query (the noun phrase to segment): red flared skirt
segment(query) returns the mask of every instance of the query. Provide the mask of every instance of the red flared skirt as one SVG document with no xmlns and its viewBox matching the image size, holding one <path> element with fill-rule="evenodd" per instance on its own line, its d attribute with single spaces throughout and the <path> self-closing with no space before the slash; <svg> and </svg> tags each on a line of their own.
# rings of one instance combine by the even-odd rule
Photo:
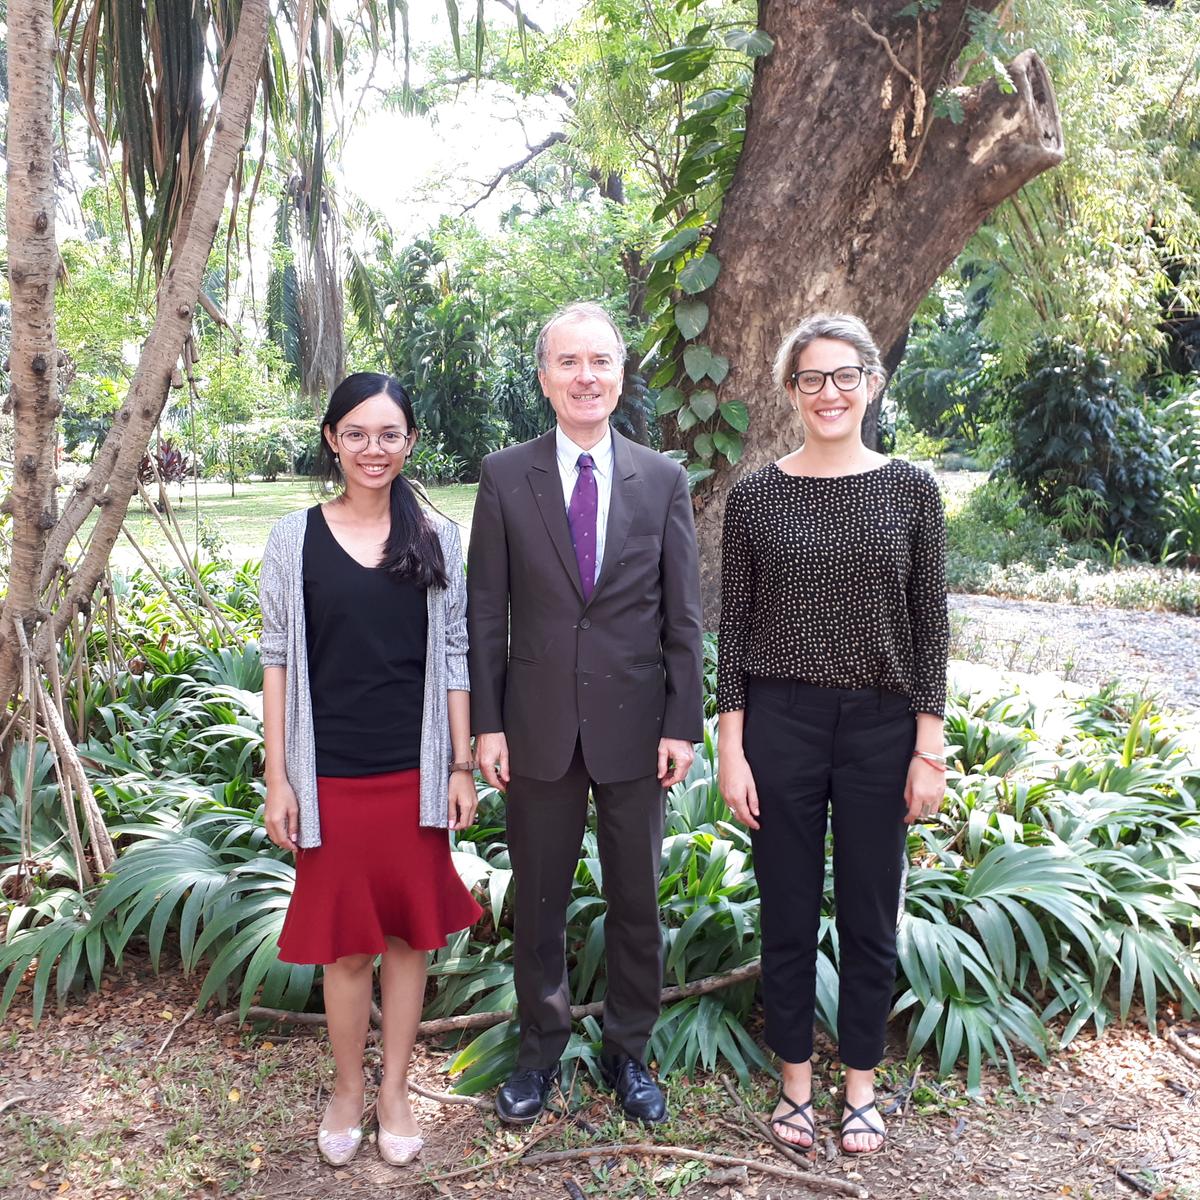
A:
<svg viewBox="0 0 1200 1200">
<path fill-rule="evenodd" d="M 280 961 L 301 964 L 328 964 L 346 955 L 383 953 L 387 936 L 402 939 L 415 949 L 430 950 L 446 945 L 447 935 L 477 922 L 482 911 L 453 868 L 447 830 L 419 825 L 419 773 L 417 769 L 358 778 L 319 777 L 317 781 L 322 846 L 297 851 L 295 887 L 278 942 Z"/>
</svg>

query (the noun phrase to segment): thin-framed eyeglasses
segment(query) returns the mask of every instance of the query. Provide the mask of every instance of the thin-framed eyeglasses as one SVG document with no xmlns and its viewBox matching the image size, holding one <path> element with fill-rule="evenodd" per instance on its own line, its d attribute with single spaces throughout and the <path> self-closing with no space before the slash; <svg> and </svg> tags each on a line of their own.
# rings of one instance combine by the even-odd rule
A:
<svg viewBox="0 0 1200 1200">
<path fill-rule="evenodd" d="M 407 445 L 410 434 L 396 430 L 385 430 L 374 438 L 361 430 L 348 430 L 338 434 L 337 439 L 343 450 L 350 454 L 358 454 L 366 451 L 373 439 L 384 453 L 392 455 L 401 453 Z"/>
<path fill-rule="evenodd" d="M 804 394 L 815 395 L 824 389 L 826 379 L 832 379 L 836 388 L 843 392 L 850 392 L 857 388 L 867 370 L 863 365 L 847 365 L 830 371 L 806 370 L 795 372 L 791 375 L 791 382 Z"/>
</svg>

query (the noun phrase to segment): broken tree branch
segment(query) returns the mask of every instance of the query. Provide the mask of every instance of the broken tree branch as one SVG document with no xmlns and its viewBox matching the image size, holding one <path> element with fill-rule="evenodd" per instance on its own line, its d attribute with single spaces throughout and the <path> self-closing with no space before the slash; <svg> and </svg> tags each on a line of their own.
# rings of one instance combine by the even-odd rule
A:
<svg viewBox="0 0 1200 1200">
<path fill-rule="evenodd" d="M 501 168 L 486 187 L 485 191 L 474 201 L 462 209 L 462 213 L 469 212 L 491 196 L 498 186 L 509 176 L 524 167 L 553 146 L 567 141 L 567 135 L 561 131 L 555 131 L 537 145 L 528 145 L 528 153 L 519 160 Z"/>
<path fill-rule="evenodd" d="M 757 978 L 762 970 L 758 959 L 726 973 L 703 978 L 692 983 L 663 989 L 660 999 L 665 1004 L 699 995 L 704 995 Z M 488 1028 L 515 1018 L 512 1010 L 495 1011 L 422 1021 L 417 1028 L 417 1038 L 433 1037 L 460 1031 Z M 246 1010 L 246 1018 L 272 1020 L 310 1025 L 322 1025 L 327 1022 L 324 1013 L 293 1013 L 286 1010 L 252 1006 Z M 602 1014 L 603 1002 L 596 1002 L 588 1005 L 576 1005 L 570 1009 L 573 1020 Z M 227 1012 L 217 1017 L 215 1024 L 227 1024 L 237 1020 L 237 1012 Z"/>
<path fill-rule="evenodd" d="M 798 1183 L 808 1189 L 864 1199 L 869 1195 L 866 1190 L 851 1182 L 798 1171 L 769 1163 L 724 1155 L 712 1154 L 683 1147 L 643 1143 L 632 1144 L 611 1144 L 567 1150 L 547 1152 L 520 1158 L 520 1166 L 530 1166 L 586 1158 L 613 1155 L 674 1157 L 703 1162 L 722 1167 L 745 1167 L 749 1170 Z"/>
<path fill-rule="evenodd" d="M 1189 1063 L 1200 1068 L 1200 1053 L 1188 1046 L 1174 1031 L 1169 1029 L 1166 1033 L 1166 1039 Z"/>
<path fill-rule="evenodd" d="M 746 1117 L 765 1139 L 783 1152 L 785 1156 L 805 1170 L 812 1170 L 812 1164 L 805 1155 L 805 1151 L 813 1149 L 815 1142 L 806 1147 L 787 1142 L 776 1134 L 773 1129 L 753 1112 L 727 1076 L 723 1073 L 720 1078 L 725 1089 Z"/>
</svg>

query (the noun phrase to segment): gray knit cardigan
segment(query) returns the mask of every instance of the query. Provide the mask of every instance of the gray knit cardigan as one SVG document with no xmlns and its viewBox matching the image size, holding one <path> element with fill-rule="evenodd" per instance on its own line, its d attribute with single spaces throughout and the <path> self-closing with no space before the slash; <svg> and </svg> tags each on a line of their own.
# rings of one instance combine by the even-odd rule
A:
<svg viewBox="0 0 1200 1200">
<path fill-rule="evenodd" d="M 303 546 L 308 514 L 305 509 L 285 515 L 273 527 L 264 550 L 259 586 L 263 628 L 260 647 L 263 666 L 286 668 L 285 731 L 285 770 L 299 805 L 299 846 L 310 849 L 321 844 L 317 798 L 315 745 L 308 666 L 303 585 Z M 426 512 L 441 544 L 448 580 L 446 589 L 432 587 L 427 590 L 428 628 L 420 759 L 420 825 L 448 828 L 448 767 L 451 757 L 447 691 L 468 689 L 465 577 L 459 532 L 453 523 Z"/>
</svg>

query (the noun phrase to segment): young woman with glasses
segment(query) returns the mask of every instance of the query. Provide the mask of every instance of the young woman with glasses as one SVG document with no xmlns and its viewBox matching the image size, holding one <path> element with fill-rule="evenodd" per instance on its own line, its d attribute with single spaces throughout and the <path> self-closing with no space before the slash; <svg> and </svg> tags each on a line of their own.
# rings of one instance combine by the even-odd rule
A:
<svg viewBox="0 0 1200 1200">
<path fill-rule="evenodd" d="M 763 991 L 767 1042 L 781 1059 L 783 1089 L 769 1121 L 778 1137 L 803 1148 L 816 1143 L 811 1066 L 819 922 L 823 891 L 827 821 L 832 820 L 834 890 L 840 966 L 837 1030 L 845 1081 L 840 1140 L 845 1153 L 870 1153 L 884 1146 L 884 1123 L 874 1103 L 874 1070 L 882 1055 L 895 978 L 896 930 L 907 825 L 936 813 L 944 795 L 943 713 L 948 642 L 942 505 L 935 481 L 924 471 L 866 448 L 862 439 L 863 414 L 885 381 L 878 351 L 863 322 L 845 314 L 817 314 L 786 336 L 775 360 L 775 378 L 804 428 L 801 447 L 741 479 L 731 492 L 725 513 L 718 678 L 720 788 L 731 810 L 750 830 L 761 900 Z"/>
<path fill-rule="evenodd" d="M 418 434 L 409 397 L 397 381 L 383 374 L 357 373 L 336 387 L 321 423 L 319 474 L 334 498 L 283 518 L 273 527 L 264 554 L 260 581 L 266 774 L 265 826 L 271 841 L 296 855 L 295 887 L 278 943 L 282 962 L 323 964 L 324 998 L 337 1079 L 317 1137 L 320 1152 L 333 1166 L 349 1162 L 361 1145 L 364 1096 L 363 1055 L 372 999 L 374 960 L 381 955 L 384 1072 L 376 1103 L 379 1154 L 388 1162 L 404 1166 L 423 1146 L 408 1100 L 407 1071 L 425 993 L 426 953 L 478 918 L 482 911 L 454 873 L 447 832 L 471 825 L 477 807 L 470 750 L 464 578 L 459 536 L 454 525 L 423 510 L 402 472 Z"/>
</svg>

